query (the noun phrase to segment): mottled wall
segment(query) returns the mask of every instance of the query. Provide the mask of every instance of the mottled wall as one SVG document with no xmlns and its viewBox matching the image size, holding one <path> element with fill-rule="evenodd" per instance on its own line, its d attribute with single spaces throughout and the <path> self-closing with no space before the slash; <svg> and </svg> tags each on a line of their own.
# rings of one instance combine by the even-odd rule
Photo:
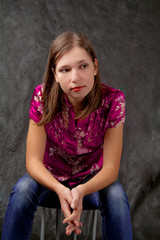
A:
<svg viewBox="0 0 160 240">
<path fill-rule="evenodd" d="M 35 86 L 40 83 L 44 71 L 51 40 L 60 33 L 66 30 L 75 30 L 82 31 L 88 35 L 95 47 L 100 64 L 102 81 L 116 88 L 120 88 L 125 93 L 127 104 L 126 121 L 124 133 L 124 148 L 119 177 L 129 197 L 133 224 L 134 240 L 160 240 L 160 160 L 160 78 L 160 0 L 150 0 L 51 0 L 0 0 L 0 125 L 0 201 L 1 205 L 0 212 L 0 228 L 1 230 L 5 210 L 12 187 L 25 171 L 25 144 L 28 125 L 28 112 L 32 93 Z M 55 229 L 55 212 L 47 211 L 47 239 L 54 239 Z M 32 239 L 38 239 L 40 222 L 39 218 L 40 210 L 36 215 Z M 89 239 L 90 232 L 89 227 L 85 226 L 80 239 Z M 97 239 L 102 239 L 100 226 Z M 82 217 L 85 222 L 88 214 L 84 213 Z M 90 222 L 85 225 L 90 226 Z M 88 217 L 91 218 L 92 212 Z"/>
</svg>

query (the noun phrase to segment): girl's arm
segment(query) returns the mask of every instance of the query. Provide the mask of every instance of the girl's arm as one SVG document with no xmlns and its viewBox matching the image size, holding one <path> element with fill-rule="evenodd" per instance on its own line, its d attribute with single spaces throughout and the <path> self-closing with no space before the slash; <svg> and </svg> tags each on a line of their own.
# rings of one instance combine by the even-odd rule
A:
<svg viewBox="0 0 160 240">
<path fill-rule="evenodd" d="M 45 130 L 43 126 L 39 126 L 32 120 L 30 120 L 29 128 L 28 133 L 27 139 L 26 154 L 26 166 L 27 170 L 31 177 L 44 186 L 54 191 L 58 194 L 64 187 L 62 184 L 57 181 L 45 167 L 43 164 L 43 160 L 46 143 L 46 134 Z"/>
<path fill-rule="evenodd" d="M 70 207 L 72 202 L 72 195 L 70 189 L 66 187 L 56 180 L 43 164 L 43 160 L 46 144 L 46 138 L 47 138 L 45 130 L 43 126 L 39 126 L 32 120 L 30 120 L 30 121 L 27 140 L 26 159 L 26 167 L 28 172 L 32 178 L 42 185 L 55 192 L 56 192 L 60 200 L 61 206 L 61 208 L 66 218 L 67 217 L 71 215 L 71 211 Z M 80 223 L 76 221 L 75 224 L 69 222 L 69 224 L 73 231 L 77 233 L 81 232 L 79 228 L 77 228 L 81 225 Z"/>
<path fill-rule="evenodd" d="M 122 151 L 123 137 L 123 125 L 120 126 L 115 128 L 111 128 L 107 129 L 104 139 L 103 156 L 103 166 L 101 170 L 90 180 L 84 184 L 79 185 L 78 188 L 79 190 L 82 194 L 84 196 L 97 191 L 106 187 L 112 183 L 116 180 L 118 176 L 120 163 Z"/>
<path fill-rule="evenodd" d="M 100 190 L 106 187 L 112 183 L 117 179 L 119 171 L 120 161 L 122 152 L 123 132 L 123 125 L 120 126 L 115 128 L 111 128 L 107 129 L 104 139 L 103 156 L 103 166 L 101 170 L 91 179 L 87 182 L 79 185 L 71 190 L 73 198 L 72 202 L 75 206 L 74 210 L 71 216 L 67 218 L 63 221 L 65 223 L 69 221 L 71 221 L 75 219 L 80 219 L 80 217 L 82 209 L 82 204 L 83 198 L 84 196 L 89 194 Z"/>
</svg>

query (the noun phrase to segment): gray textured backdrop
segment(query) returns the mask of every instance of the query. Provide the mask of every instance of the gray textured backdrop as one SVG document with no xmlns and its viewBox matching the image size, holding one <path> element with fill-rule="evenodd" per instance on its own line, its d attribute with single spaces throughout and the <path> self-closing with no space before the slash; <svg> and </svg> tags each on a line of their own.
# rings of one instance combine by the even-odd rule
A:
<svg viewBox="0 0 160 240">
<path fill-rule="evenodd" d="M 119 178 L 123 185 L 129 197 L 133 224 L 134 240 L 160 240 L 160 160 L 160 66 L 160 0 L 146 0 L 52 0 L 4 0 L 0 0 L 0 149 L 0 201 L 1 205 L 0 212 L 0 228 L 1 230 L 9 194 L 14 184 L 25 171 L 25 144 L 28 125 L 28 112 L 32 93 L 35 86 L 40 83 L 44 71 L 51 40 L 60 33 L 66 30 L 75 30 L 82 31 L 89 36 L 96 50 L 100 64 L 102 81 L 109 85 L 122 90 L 126 97 L 127 105 L 126 120 L 124 134 L 124 146 Z M 55 211 L 47 211 L 47 240 L 55 238 Z M 82 217 L 86 223 L 82 235 L 79 239 L 89 239 L 92 212 L 88 215 L 85 211 Z M 37 240 L 39 236 L 40 210 L 38 210 L 35 220 L 32 238 Z M 100 226 L 97 239 L 102 239 Z M 62 228 L 62 235 L 64 239 L 71 239 L 65 236 Z"/>
</svg>

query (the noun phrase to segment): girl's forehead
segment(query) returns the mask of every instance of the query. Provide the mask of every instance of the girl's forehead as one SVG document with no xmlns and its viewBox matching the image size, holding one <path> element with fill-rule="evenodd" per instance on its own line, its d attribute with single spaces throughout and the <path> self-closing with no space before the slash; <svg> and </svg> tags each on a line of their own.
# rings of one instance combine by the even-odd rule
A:
<svg viewBox="0 0 160 240">
<path fill-rule="evenodd" d="M 66 65 L 73 62 L 79 62 L 83 60 L 91 60 L 91 58 L 88 53 L 84 48 L 80 47 L 76 47 L 78 46 L 74 47 L 70 50 L 63 54 L 57 62 L 56 66 L 57 65 Z"/>
</svg>

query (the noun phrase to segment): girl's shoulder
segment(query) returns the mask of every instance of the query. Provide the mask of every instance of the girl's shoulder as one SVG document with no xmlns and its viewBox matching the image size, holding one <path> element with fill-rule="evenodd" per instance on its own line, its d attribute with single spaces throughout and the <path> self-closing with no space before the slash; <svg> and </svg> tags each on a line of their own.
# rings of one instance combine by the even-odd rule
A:
<svg viewBox="0 0 160 240">
<path fill-rule="evenodd" d="M 115 89 L 111 87 L 109 87 L 103 84 L 102 87 L 102 94 L 103 98 L 101 108 L 104 113 L 106 112 L 107 119 L 108 125 L 107 127 L 110 128 L 114 127 L 119 126 L 124 123 L 125 119 L 125 97 L 123 93 L 120 89 Z"/>
<path fill-rule="evenodd" d="M 32 102 L 33 101 L 37 100 L 35 101 L 40 102 L 42 101 L 42 97 L 43 93 L 44 84 L 38 84 L 40 85 L 36 86 L 33 92 L 32 98 Z"/>
<path fill-rule="evenodd" d="M 101 84 L 102 97 L 104 101 L 105 100 L 111 102 L 117 99 L 121 99 L 122 101 L 122 98 L 125 102 L 125 97 L 123 92 L 119 89 L 116 89 L 111 87 L 104 84 Z"/>
<path fill-rule="evenodd" d="M 43 93 L 44 84 L 39 84 L 39 85 L 35 87 L 34 92 L 35 94 L 39 92 L 42 93 Z"/>
<path fill-rule="evenodd" d="M 39 122 L 43 113 L 43 103 L 42 99 L 43 91 L 43 84 L 41 84 L 36 87 L 35 88 L 32 96 L 30 109 L 29 113 L 29 117 L 35 121 L 37 123 Z"/>
</svg>

